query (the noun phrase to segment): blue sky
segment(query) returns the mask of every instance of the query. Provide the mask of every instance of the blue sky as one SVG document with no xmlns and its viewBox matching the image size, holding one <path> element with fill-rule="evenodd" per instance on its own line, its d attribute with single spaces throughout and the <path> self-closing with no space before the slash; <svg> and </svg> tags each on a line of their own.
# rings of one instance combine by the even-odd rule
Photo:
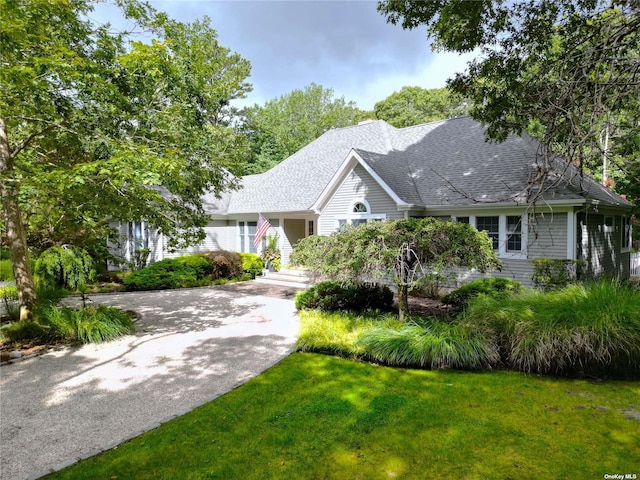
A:
<svg viewBox="0 0 640 480">
<path fill-rule="evenodd" d="M 336 96 L 354 101 L 364 110 L 373 109 L 374 104 L 405 86 L 417 85 L 426 88 L 444 87 L 446 79 L 463 70 L 470 55 L 462 57 L 454 54 L 432 53 L 425 29 L 407 31 L 387 23 L 377 11 L 375 1 L 318 0 L 314 1 L 293 0 L 283 1 L 156 0 L 148 2 L 155 8 L 180 21 L 189 22 L 207 15 L 211 20 L 212 27 L 218 31 L 220 44 L 238 53 L 251 62 L 253 91 L 241 104 L 262 104 L 266 101 L 314 82 L 323 86 L 333 88 Z M 117 28 L 122 25 L 113 7 L 99 5 L 91 18 L 100 22 L 111 21 Z"/>
</svg>

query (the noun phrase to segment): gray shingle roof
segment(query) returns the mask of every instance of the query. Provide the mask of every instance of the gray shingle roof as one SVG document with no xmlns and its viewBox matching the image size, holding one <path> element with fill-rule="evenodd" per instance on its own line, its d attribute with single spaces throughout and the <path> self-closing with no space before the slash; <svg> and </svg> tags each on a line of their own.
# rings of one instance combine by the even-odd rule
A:
<svg viewBox="0 0 640 480">
<path fill-rule="evenodd" d="M 465 205 L 511 201 L 526 202 L 525 188 L 537 166 L 539 144 L 529 136 L 512 136 L 500 144 L 485 142 L 484 128 L 471 118 L 465 117 L 398 129 L 381 120 L 360 125 L 331 130 L 265 173 L 242 178 L 243 188 L 231 194 L 227 206 L 226 213 L 280 212 L 309 210 L 343 163 L 351 150 L 355 149 L 361 157 L 404 202 L 420 206 Z M 553 182 L 553 187 L 543 193 L 544 200 L 573 200 L 577 203 L 584 198 L 592 198 L 611 205 L 628 205 L 630 204 L 589 178 L 579 179 L 576 169 L 571 168 L 555 177 L 567 181 Z M 223 213 L 226 197 L 216 213 Z"/>
</svg>

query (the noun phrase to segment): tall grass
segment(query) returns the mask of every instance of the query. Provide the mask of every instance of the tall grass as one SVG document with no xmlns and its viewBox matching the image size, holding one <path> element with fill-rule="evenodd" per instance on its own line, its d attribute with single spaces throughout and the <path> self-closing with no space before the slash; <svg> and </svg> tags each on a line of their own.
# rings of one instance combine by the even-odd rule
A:
<svg viewBox="0 0 640 480">
<path fill-rule="evenodd" d="M 435 318 L 420 319 L 416 318 L 408 322 L 401 322 L 392 314 L 373 314 L 333 313 L 317 311 L 300 311 L 301 329 L 297 345 L 299 351 L 308 351 L 330 353 L 348 357 L 363 358 L 389 365 L 440 368 L 479 369 L 495 363 L 499 360 L 497 347 L 491 336 L 484 333 L 473 325 L 460 323 L 453 323 Z"/>
<path fill-rule="evenodd" d="M 569 375 L 637 377 L 640 373 L 640 294 L 633 288 L 606 281 L 582 285 L 571 285 L 560 290 L 546 293 L 533 290 L 527 290 L 509 299 L 493 298 L 481 296 L 471 302 L 464 314 L 465 321 L 493 330 L 499 341 L 503 358 L 513 368 L 527 372 L 548 373 Z"/>
<path fill-rule="evenodd" d="M 403 326 L 378 326 L 370 329 L 361 335 L 358 342 L 368 357 L 385 364 L 397 366 L 406 366 L 434 368 L 481 369 L 499 362 L 499 356 L 497 346 L 490 335 L 467 323 L 449 322 L 434 317 L 406 322 Z"/>
<path fill-rule="evenodd" d="M 121 336 L 135 332 L 132 319 L 124 312 L 115 308 L 103 306 L 82 308 L 52 308 L 45 312 L 45 322 L 66 338 L 81 343 L 99 343 L 113 340 Z"/>
</svg>

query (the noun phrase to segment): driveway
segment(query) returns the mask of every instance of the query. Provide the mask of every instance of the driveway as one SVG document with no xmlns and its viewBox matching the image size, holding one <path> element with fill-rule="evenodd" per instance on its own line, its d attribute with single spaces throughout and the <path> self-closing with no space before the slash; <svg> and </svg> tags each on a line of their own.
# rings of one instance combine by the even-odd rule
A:
<svg viewBox="0 0 640 480">
<path fill-rule="evenodd" d="M 128 293 L 90 296 L 94 302 L 136 311 L 139 315 L 136 334 L 113 342 L 56 350 L 37 357 L 0 367 L 0 479 L 32 479 L 105 450 L 228 392 L 282 359 L 292 351 L 298 331 L 298 322 L 293 302 L 294 291 L 289 288 L 245 282 L 217 287 L 153 292 Z"/>
</svg>

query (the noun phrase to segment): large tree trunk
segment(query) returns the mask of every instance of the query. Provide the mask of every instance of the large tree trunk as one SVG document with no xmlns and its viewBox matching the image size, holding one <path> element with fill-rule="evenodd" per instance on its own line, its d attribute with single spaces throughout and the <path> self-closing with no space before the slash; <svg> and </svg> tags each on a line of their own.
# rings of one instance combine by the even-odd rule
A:
<svg viewBox="0 0 640 480">
<path fill-rule="evenodd" d="M 9 146 L 7 130 L 4 119 L 0 118 L 0 179 L 0 193 L 2 197 L 2 204 L 7 232 L 7 241 L 10 249 L 12 265 L 17 288 L 20 307 L 20 320 L 28 320 L 37 304 L 37 298 L 35 286 L 29 262 L 25 231 L 22 221 L 18 198 L 20 187 L 19 180 L 14 177 L 14 165 Z"/>
</svg>

